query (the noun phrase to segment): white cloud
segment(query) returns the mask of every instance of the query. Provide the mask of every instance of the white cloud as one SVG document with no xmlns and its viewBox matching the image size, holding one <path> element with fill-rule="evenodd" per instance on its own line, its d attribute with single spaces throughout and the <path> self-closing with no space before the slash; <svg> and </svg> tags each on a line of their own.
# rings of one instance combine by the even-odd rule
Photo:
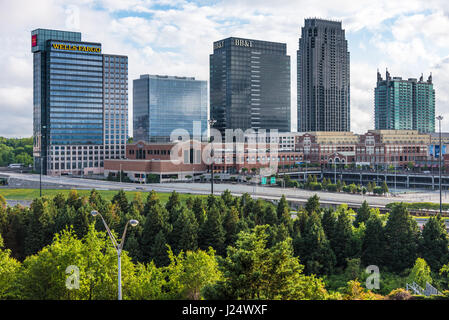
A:
<svg viewBox="0 0 449 320">
<path fill-rule="evenodd" d="M 234 36 L 287 43 L 287 52 L 291 59 L 292 124 L 296 124 L 296 52 L 301 29 L 305 17 L 315 17 L 330 18 L 342 21 L 351 49 L 351 129 L 356 132 L 363 132 L 373 127 L 373 91 L 375 84 L 377 67 L 384 71 L 387 66 L 392 74 L 406 78 L 419 76 L 433 71 L 437 100 L 437 110 L 443 110 L 449 104 L 449 59 L 445 58 L 449 56 L 449 4 L 442 0 L 380 0 L 344 1 L 324 0 L 320 1 L 272 0 L 229 0 L 217 2 L 204 1 L 190 2 L 182 0 L 97 0 L 63 1 L 51 0 L 29 1 L 2 1 L 0 13 L 0 39 L 4 48 L 0 52 L 0 107 L 5 123 L 20 122 L 22 126 L 0 126 L 0 135 L 32 135 L 32 55 L 30 51 L 30 31 L 36 28 L 66 29 L 70 25 L 82 32 L 84 41 L 101 42 L 104 53 L 125 54 L 129 59 L 129 99 L 130 119 L 132 123 L 132 80 L 145 73 L 190 76 L 209 81 L 209 56 L 212 52 L 212 41 Z M 359 40 L 362 33 L 365 40 Z"/>
</svg>

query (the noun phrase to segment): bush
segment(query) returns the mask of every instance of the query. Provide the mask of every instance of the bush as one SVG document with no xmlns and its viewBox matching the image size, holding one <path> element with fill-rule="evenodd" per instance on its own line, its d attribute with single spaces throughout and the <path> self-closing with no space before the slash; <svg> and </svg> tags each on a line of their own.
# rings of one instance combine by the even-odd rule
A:
<svg viewBox="0 0 449 320">
<path fill-rule="evenodd" d="M 332 192 L 336 192 L 337 190 L 337 185 L 335 184 L 328 184 L 327 186 L 327 190 Z"/>
<path fill-rule="evenodd" d="M 387 297 L 388 300 L 409 300 L 413 297 L 412 296 L 409 291 L 406 290 L 402 288 L 398 288 L 390 292 Z"/>
<path fill-rule="evenodd" d="M 311 184 L 310 182 L 309 189 L 312 190 L 322 190 L 322 184 L 317 182 L 315 183 L 316 182 L 312 182 Z"/>
<path fill-rule="evenodd" d="M 383 195 L 384 191 L 382 187 L 378 186 L 374 188 L 373 191 L 374 194 Z"/>
</svg>

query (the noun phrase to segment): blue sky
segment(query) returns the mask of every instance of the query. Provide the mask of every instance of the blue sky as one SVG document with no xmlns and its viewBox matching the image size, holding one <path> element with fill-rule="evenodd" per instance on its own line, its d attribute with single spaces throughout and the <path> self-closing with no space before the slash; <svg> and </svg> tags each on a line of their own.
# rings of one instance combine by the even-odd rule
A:
<svg viewBox="0 0 449 320">
<path fill-rule="evenodd" d="M 443 121 L 443 130 L 449 131 L 449 2 L 441 0 L 377 0 L 342 1 L 264 0 L 189 1 L 181 0 L 82 0 L 74 1 L 52 0 L 17 0 L 0 2 L 0 35 L 2 46 L 0 53 L 0 136 L 32 136 L 32 55 L 30 51 L 30 31 L 36 28 L 49 28 L 80 31 L 84 41 L 102 42 L 103 53 L 124 54 L 129 56 L 129 83 L 130 135 L 132 135 L 132 80 L 145 73 L 184 76 L 192 76 L 202 80 L 209 80 L 209 56 L 212 52 L 213 41 L 232 36 L 287 43 L 287 52 L 291 56 L 292 102 L 292 123 L 296 125 L 296 53 L 300 31 L 306 17 L 317 17 L 342 21 L 348 42 L 351 62 L 351 130 L 359 134 L 373 128 L 374 102 L 374 90 L 378 68 L 384 77 L 386 67 L 393 76 L 400 76 L 404 78 L 418 78 L 423 72 L 425 80 L 432 71 L 436 92 L 436 112 L 443 115 L 447 121 Z"/>
</svg>

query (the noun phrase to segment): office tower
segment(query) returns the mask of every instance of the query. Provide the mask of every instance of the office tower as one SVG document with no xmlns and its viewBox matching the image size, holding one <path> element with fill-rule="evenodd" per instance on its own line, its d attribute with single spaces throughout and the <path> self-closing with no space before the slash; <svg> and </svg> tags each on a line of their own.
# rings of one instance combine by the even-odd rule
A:
<svg viewBox="0 0 449 320">
<path fill-rule="evenodd" d="M 386 70 L 386 79 L 384 80 L 378 71 L 377 76 L 377 85 L 375 89 L 375 130 L 387 129 L 396 130 L 417 130 L 424 133 L 428 133 L 435 132 L 435 90 L 433 89 L 432 76 L 429 76 L 428 80 L 424 81 L 422 75 L 419 80 L 412 78 L 404 80 L 400 77 L 391 77 L 389 72 Z"/>
<path fill-rule="evenodd" d="M 31 32 L 31 50 L 33 54 L 33 80 L 34 84 L 33 109 L 33 126 L 35 167 L 38 171 L 42 160 L 42 173 L 51 175 L 66 174 L 95 174 L 102 173 L 104 159 L 124 157 L 127 132 L 127 56 L 102 55 L 101 43 L 81 42 L 81 33 L 42 29 L 36 29 Z M 119 139 L 115 139 L 117 131 L 120 131 Z M 104 120 L 115 120 L 114 125 Z M 114 140 L 109 139 L 114 132 Z"/>
<path fill-rule="evenodd" d="M 137 79 L 133 80 L 133 132 L 134 141 L 155 142 L 169 142 L 172 132 L 177 129 L 189 134 L 191 138 L 200 134 L 201 136 L 207 129 L 207 81 L 196 80 L 192 77 L 163 76 L 159 75 L 150 75 L 146 74 Z M 196 132 L 194 132 L 194 124 L 196 127 Z"/>
<path fill-rule="evenodd" d="M 298 132 L 317 131 L 350 131 L 350 56 L 347 42 L 341 22 L 313 18 L 305 20 L 305 24 L 302 28 L 297 55 L 297 92 L 298 114 Z"/>
<path fill-rule="evenodd" d="M 128 132 L 128 56 L 103 54 L 104 94 L 104 154 L 104 159 L 120 159 L 126 157 L 126 147 Z"/>
<path fill-rule="evenodd" d="M 276 129 L 280 132 L 290 132 L 290 58 L 286 53 L 286 44 L 273 42 L 237 38 L 231 37 L 214 43 L 213 53 L 210 57 L 210 116 L 217 121 L 213 127 L 224 133 L 225 129 L 240 129 L 244 131 L 248 129 Z"/>
</svg>

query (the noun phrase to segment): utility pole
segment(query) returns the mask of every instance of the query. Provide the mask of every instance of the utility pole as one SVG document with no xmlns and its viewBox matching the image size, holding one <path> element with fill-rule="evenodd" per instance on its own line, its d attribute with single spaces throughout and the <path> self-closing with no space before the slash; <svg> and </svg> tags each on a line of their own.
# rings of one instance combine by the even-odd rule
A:
<svg viewBox="0 0 449 320">
<path fill-rule="evenodd" d="M 439 119 L 439 187 L 440 205 L 440 217 L 442 214 L 442 190 L 441 171 L 441 166 L 442 162 L 441 160 L 443 155 L 442 154 L 442 148 L 441 129 L 441 121 L 443 118 L 440 114 L 437 118 L 438 121 Z"/>
<path fill-rule="evenodd" d="M 336 167 L 335 158 L 334 161 L 334 184 L 336 184 Z"/>
<path fill-rule="evenodd" d="M 214 192 L 213 188 L 214 176 L 214 172 L 213 168 L 214 160 L 214 152 L 212 138 L 210 138 L 211 148 L 211 162 L 210 166 L 211 180 L 211 193 L 213 196 Z M 211 118 L 208 121 L 210 128 L 216 123 L 216 120 Z"/>
<path fill-rule="evenodd" d="M 39 188 L 40 190 L 40 197 L 42 197 L 42 150 L 39 158 L 40 168 Z"/>
</svg>

